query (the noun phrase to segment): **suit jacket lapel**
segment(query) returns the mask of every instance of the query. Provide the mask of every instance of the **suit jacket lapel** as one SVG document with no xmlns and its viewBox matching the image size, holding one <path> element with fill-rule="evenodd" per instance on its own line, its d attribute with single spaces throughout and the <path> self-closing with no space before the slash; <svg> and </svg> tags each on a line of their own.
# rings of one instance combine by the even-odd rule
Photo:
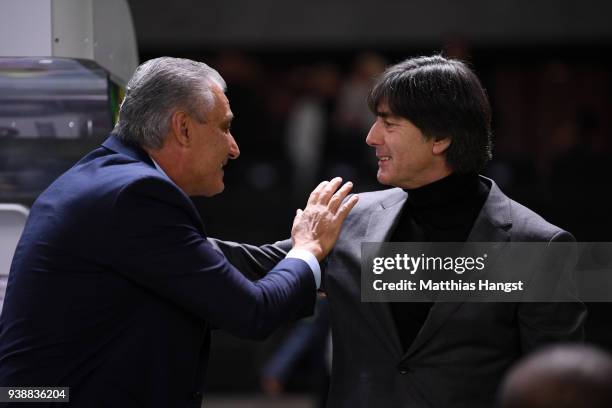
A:
<svg viewBox="0 0 612 408">
<path fill-rule="evenodd" d="M 486 183 L 491 185 L 489 194 L 481 211 L 476 220 L 467 240 L 469 242 L 505 242 L 510 240 L 510 235 L 508 231 L 512 223 L 510 212 L 510 201 L 508 197 L 503 194 L 493 180 L 480 176 Z M 408 358 L 413 354 L 431 338 L 445 322 L 451 314 L 461 306 L 464 302 L 438 302 L 433 305 L 427 318 L 412 344 L 402 358 Z"/>
<path fill-rule="evenodd" d="M 403 191 L 398 189 L 398 193 L 381 202 L 377 209 L 371 212 L 365 236 L 364 242 L 386 242 L 392 233 L 407 197 L 407 194 Z M 396 326 L 389 307 L 386 302 L 364 302 L 364 311 L 365 317 L 372 327 L 374 333 L 378 335 L 380 339 L 394 356 L 401 356 L 402 352 L 402 348 Z"/>
</svg>

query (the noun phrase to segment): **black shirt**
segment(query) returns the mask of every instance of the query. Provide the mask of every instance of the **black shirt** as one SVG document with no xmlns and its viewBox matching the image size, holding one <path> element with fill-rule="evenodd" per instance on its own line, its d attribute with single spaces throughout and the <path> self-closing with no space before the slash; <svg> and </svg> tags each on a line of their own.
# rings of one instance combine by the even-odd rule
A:
<svg viewBox="0 0 612 408">
<path fill-rule="evenodd" d="M 408 196 L 400 217 L 390 238 L 391 242 L 462 242 L 466 241 L 477 217 L 490 191 L 490 187 L 481 180 L 477 174 L 459 175 L 454 173 L 442 179 L 416 189 L 405 190 Z M 433 303 L 429 302 L 390 302 L 389 304 L 404 351 L 408 349 L 424 322 Z"/>
</svg>

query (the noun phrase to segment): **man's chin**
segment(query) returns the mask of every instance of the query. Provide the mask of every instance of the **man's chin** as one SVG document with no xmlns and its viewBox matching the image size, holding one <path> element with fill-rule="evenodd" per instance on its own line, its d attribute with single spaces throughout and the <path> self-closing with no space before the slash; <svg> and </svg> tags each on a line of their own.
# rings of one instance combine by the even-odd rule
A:
<svg viewBox="0 0 612 408">
<path fill-rule="evenodd" d="M 224 183 L 221 183 L 221 185 L 214 188 L 205 188 L 198 192 L 194 194 L 190 194 L 190 196 L 195 197 L 212 197 L 217 195 L 223 192 L 225 188 Z"/>
<path fill-rule="evenodd" d="M 223 192 L 225 188 L 225 187 L 224 183 L 220 183 L 222 184 L 214 191 L 209 195 L 207 196 L 210 197 L 215 196 Z"/>
<path fill-rule="evenodd" d="M 377 174 L 377 180 L 380 184 L 385 185 L 391 185 L 390 182 L 390 181 L 383 173 L 382 175 L 380 171 Z"/>
</svg>

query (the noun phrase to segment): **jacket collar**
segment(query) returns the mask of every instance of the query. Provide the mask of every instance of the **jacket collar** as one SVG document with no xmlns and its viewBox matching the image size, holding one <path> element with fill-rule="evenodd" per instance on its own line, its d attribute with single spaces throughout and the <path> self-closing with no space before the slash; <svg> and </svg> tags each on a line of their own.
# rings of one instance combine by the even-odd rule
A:
<svg viewBox="0 0 612 408">
<path fill-rule="evenodd" d="M 150 156 L 141 147 L 131 144 L 127 143 L 120 138 L 118 134 L 112 132 L 109 137 L 102 143 L 102 146 L 112 151 L 125 155 L 134 159 L 135 160 L 141 161 L 155 168 L 155 165 L 152 160 Z"/>
<path fill-rule="evenodd" d="M 475 234 L 483 224 L 488 224 L 493 227 L 500 228 L 507 230 L 512 224 L 510 200 L 500 189 L 493 180 L 483 176 L 479 176 L 482 181 L 490 186 L 490 191 L 480 213 L 475 221 L 474 226 L 469 236 L 468 241 L 478 241 L 472 238 L 476 238 L 480 234 Z M 408 196 L 406 192 L 399 188 L 391 190 L 389 195 L 380 201 L 380 209 L 390 212 L 385 216 L 392 215 L 398 217 Z"/>
<path fill-rule="evenodd" d="M 194 215 L 194 220 L 204 236 L 206 236 L 204 225 L 198 211 L 190 197 L 167 176 L 164 171 L 160 171 L 146 151 L 138 146 L 124 142 L 117 134 L 111 133 L 109 137 L 102 143 L 102 146 L 107 149 L 112 151 L 129 157 L 136 161 L 143 162 L 150 166 L 164 178 L 170 182 L 184 197 Z"/>
</svg>

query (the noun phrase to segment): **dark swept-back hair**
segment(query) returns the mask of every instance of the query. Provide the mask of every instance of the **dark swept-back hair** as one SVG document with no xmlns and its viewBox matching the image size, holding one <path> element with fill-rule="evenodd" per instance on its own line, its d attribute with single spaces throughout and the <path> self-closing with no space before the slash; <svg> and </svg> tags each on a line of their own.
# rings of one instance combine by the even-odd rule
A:
<svg viewBox="0 0 612 408">
<path fill-rule="evenodd" d="M 480 171 L 492 156 L 491 108 L 485 91 L 476 75 L 461 61 L 436 55 L 409 59 L 388 68 L 378 79 L 368 95 L 368 106 L 374 114 L 378 114 L 378 104 L 386 101 L 392 114 L 407 119 L 420 129 L 427 139 L 433 137 L 438 140 L 448 137 L 452 140 L 446 152 L 446 161 L 455 172 L 463 174 Z"/>
</svg>

